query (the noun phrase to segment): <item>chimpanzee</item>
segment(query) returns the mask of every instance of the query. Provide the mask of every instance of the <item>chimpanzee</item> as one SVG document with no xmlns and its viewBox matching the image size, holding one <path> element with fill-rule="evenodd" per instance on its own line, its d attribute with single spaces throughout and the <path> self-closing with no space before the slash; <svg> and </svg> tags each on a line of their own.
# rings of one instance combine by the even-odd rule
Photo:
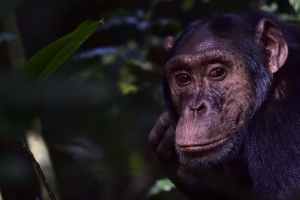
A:
<svg viewBox="0 0 300 200">
<path fill-rule="evenodd" d="M 242 14 L 225 14 L 193 22 L 185 29 L 177 40 L 170 36 L 166 38 L 164 46 L 170 57 L 165 65 L 164 74 L 164 92 L 166 111 L 157 121 L 149 136 L 150 142 L 154 148 L 168 176 L 181 191 L 191 198 L 202 199 L 292 199 L 300 197 L 300 33 L 297 26 L 289 23 L 272 14 L 265 11 L 258 10 Z"/>
</svg>

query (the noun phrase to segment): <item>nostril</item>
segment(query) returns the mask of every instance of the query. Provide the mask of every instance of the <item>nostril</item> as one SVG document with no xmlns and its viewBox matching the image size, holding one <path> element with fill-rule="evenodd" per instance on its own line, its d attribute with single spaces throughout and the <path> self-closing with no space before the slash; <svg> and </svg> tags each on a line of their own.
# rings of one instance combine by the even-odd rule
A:
<svg viewBox="0 0 300 200">
<path fill-rule="evenodd" d="M 206 106 L 205 107 L 205 103 L 202 103 L 197 106 L 192 106 L 190 107 L 191 111 L 197 112 L 201 112 L 199 111 L 205 110 Z"/>
<path fill-rule="evenodd" d="M 198 111 L 204 110 L 205 109 L 205 105 L 202 103 L 197 110 Z"/>
</svg>

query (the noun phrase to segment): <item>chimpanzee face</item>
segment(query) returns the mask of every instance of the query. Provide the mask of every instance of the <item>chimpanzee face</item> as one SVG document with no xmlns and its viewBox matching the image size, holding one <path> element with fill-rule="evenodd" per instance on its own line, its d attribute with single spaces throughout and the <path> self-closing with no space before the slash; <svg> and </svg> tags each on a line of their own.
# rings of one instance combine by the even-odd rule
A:
<svg viewBox="0 0 300 200">
<path fill-rule="evenodd" d="M 166 78 L 169 85 L 171 98 L 175 111 L 179 117 L 175 133 L 175 144 L 179 157 L 179 162 L 192 165 L 217 163 L 227 157 L 229 153 L 236 151 L 241 143 L 244 130 L 253 115 L 254 109 L 256 92 L 250 72 L 248 63 L 244 60 L 244 56 L 235 47 L 233 42 L 227 39 L 216 37 L 204 28 L 202 28 L 185 38 L 184 42 L 179 42 L 173 52 L 173 54 L 166 64 L 165 71 Z M 271 21 L 262 21 L 257 26 L 257 38 L 253 37 L 253 43 L 264 50 L 266 59 L 268 63 L 268 81 L 272 79 L 272 74 L 276 72 L 283 64 L 286 58 L 287 52 L 285 41 L 280 38 L 277 42 L 275 35 L 280 36 L 275 29 L 270 29 L 266 31 L 265 23 L 273 25 Z M 166 50 L 173 47 L 173 38 L 167 38 L 165 44 Z M 283 53 L 278 54 L 278 44 L 281 43 L 281 52 Z M 272 31 L 269 39 L 270 30 Z"/>
</svg>

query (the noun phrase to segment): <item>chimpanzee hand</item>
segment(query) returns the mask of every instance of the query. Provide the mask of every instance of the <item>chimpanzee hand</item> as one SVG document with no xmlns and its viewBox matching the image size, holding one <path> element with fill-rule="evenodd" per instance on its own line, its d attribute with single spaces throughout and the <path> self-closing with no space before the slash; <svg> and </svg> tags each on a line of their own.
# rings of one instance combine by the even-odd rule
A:
<svg viewBox="0 0 300 200">
<path fill-rule="evenodd" d="M 192 199 L 227 199 L 229 196 L 229 199 L 240 199 L 240 193 L 234 192 L 234 195 L 224 196 L 223 197 L 222 193 L 216 193 L 214 187 L 208 186 L 210 182 L 211 177 L 215 177 L 215 175 L 205 171 L 201 173 L 202 170 L 199 167 L 196 171 L 190 168 L 188 168 L 186 164 L 179 163 L 178 158 L 175 147 L 175 133 L 170 120 L 167 112 L 164 112 L 159 118 L 156 122 L 149 135 L 149 140 L 165 172 L 168 177 L 175 185 L 177 189 L 178 189 L 187 196 Z M 221 184 L 224 189 L 225 193 L 227 193 L 227 186 L 231 186 L 230 185 L 226 178 L 225 181 L 221 179 L 217 184 Z M 246 191 L 243 193 L 241 193 L 243 198 L 246 197 Z M 235 186 L 234 188 L 239 188 Z"/>
<path fill-rule="evenodd" d="M 154 126 L 149 135 L 149 140 L 159 160 L 167 175 L 175 184 L 177 183 L 192 184 L 196 182 L 196 178 L 189 176 L 186 172 L 186 167 L 178 162 L 178 157 L 176 153 L 174 142 L 175 135 L 174 130 L 172 126 L 167 112 L 164 112 L 159 118 L 156 122 Z"/>
<path fill-rule="evenodd" d="M 173 128 L 167 112 L 164 112 L 159 118 L 156 122 L 154 126 L 149 135 L 149 140 L 159 159 L 166 162 L 170 161 L 175 158 L 174 140 L 174 136 L 175 137 Z"/>
</svg>

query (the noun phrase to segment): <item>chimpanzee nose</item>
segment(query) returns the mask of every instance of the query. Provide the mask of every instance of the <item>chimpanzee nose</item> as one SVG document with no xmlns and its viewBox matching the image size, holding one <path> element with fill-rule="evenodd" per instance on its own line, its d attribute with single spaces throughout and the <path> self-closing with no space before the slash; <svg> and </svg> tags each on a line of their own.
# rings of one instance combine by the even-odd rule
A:
<svg viewBox="0 0 300 200">
<path fill-rule="evenodd" d="M 193 104 L 193 102 L 190 106 L 189 104 L 190 111 L 195 113 L 195 117 L 196 116 L 206 115 L 209 109 L 209 107 L 207 103 L 208 102 L 202 101 L 201 102 L 197 104 Z"/>
<path fill-rule="evenodd" d="M 205 102 L 202 102 L 198 105 L 192 105 L 191 104 L 190 109 L 196 112 L 200 111 L 205 109 L 206 107 L 204 103 Z"/>
</svg>

